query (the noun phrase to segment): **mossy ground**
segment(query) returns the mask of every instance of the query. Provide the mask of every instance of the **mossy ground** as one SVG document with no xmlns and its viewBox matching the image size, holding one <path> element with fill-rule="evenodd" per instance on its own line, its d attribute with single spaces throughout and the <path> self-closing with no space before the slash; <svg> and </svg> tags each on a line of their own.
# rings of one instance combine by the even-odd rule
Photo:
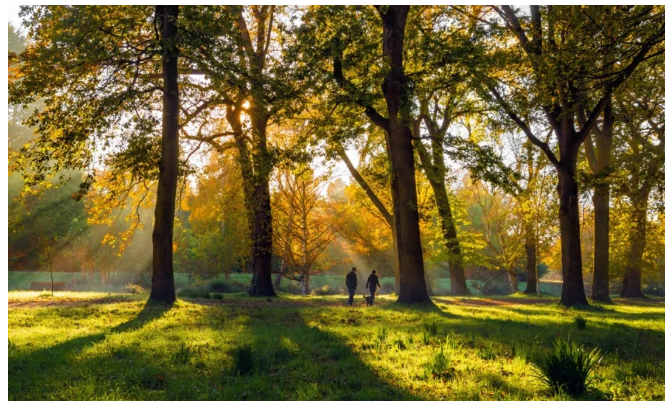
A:
<svg viewBox="0 0 671 407">
<path fill-rule="evenodd" d="M 9 400 L 54 399 L 133 399 L 320 400 L 324 399 L 357 400 L 417 399 L 428 400 L 504 400 L 557 399 L 536 378 L 522 355 L 525 348 L 535 344 L 547 348 L 557 336 L 567 336 L 588 348 L 600 347 L 604 356 L 586 399 L 664 400 L 664 300 L 632 301 L 615 300 L 614 304 L 567 310 L 557 305 L 557 298 L 538 298 L 519 295 L 508 297 L 434 297 L 434 307 L 407 307 L 394 304 L 394 296 L 381 296 L 373 307 L 364 307 L 360 297 L 355 307 L 347 307 L 345 296 L 304 297 L 285 294 L 271 300 L 249 297 L 245 294 L 223 294 L 223 300 L 179 300 L 171 307 L 147 303 L 145 295 L 57 292 L 55 297 L 38 293 L 9 292 Z M 233 353 L 246 345 L 252 347 L 252 372 L 242 375 L 235 369 Z M 432 374 L 431 364 L 442 349 L 447 360 L 441 359 L 443 374 Z M 585 318 L 585 329 L 578 329 L 575 316 Z"/>
</svg>

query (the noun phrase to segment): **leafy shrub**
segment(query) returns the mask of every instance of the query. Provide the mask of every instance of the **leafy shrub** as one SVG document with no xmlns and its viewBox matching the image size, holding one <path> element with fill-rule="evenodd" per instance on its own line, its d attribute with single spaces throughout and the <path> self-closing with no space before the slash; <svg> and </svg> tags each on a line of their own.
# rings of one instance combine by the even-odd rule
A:
<svg viewBox="0 0 671 407">
<path fill-rule="evenodd" d="M 425 364 L 425 378 L 433 378 L 441 380 L 447 380 L 452 377 L 455 371 L 450 365 L 451 361 L 449 357 L 445 354 L 441 346 L 440 352 L 436 353 L 433 358 L 429 362 Z"/>
<path fill-rule="evenodd" d="M 576 325 L 579 330 L 582 330 L 586 328 L 586 326 L 587 322 L 585 318 L 579 315 L 574 318 L 574 320 Z"/>
<path fill-rule="evenodd" d="M 540 352 L 533 358 L 534 372 L 535 376 L 549 387 L 554 394 L 565 392 L 574 397 L 582 395 L 588 388 L 590 383 L 593 379 L 594 369 L 601 360 L 600 351 L 595 349 L 588 353 L 570 339 L 556 338 L 552 348 L 544 352 Z"/>
<path fill-rule="evenodd" d="M 223 298 L 223 294 L 221 293 L 216 292 L 211 295 L 212 299 L 218 300 L 222 300 Z"/>
<path fill-rule="evenodd" d="M 232 352 L 233 362 L 233 368 L 234 372 L 240 375 L 247 375 L 251 374 L 254 370 L 255 365 L 254 363 L 252 347 L 249 345 L 244 345 L 244 346 L 235 348 Z"/>
<path fill-rule="evenodd" d="M 126 283 L 124 287 L 124 291 L 127 293 L 134 294 L 144 294 L 147 292 L 145 288 L 138 284 L 130 283 Z"/>
</svg>

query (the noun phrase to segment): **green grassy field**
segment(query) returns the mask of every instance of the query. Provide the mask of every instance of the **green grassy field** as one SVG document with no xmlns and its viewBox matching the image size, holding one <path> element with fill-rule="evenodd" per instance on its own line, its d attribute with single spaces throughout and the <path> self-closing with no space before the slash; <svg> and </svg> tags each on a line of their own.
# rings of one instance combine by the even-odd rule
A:
<svg viewBox="0 0 671 407">
<path fill-rule="evenodd" d="M 129 399 L 180 400 L 185 399 L 280 400 L 384 400 L 407 399 L 434 400 L 518 400 L 567 398 L 552 395 L 533 374 L 521 351 L 535 343 L 546 348 L 557 337 L 568 337 L 590 349 L 598 346 L 604 354 L 591 389 L 584 399 L 664 400 L 664 301 L 631 301 L 568 311 L 556 305 L 557 298 L 540 299 L 521 296 L 485 298 L 434 297 L 435 307 L 403 307 L 394 304 L 395 296 L 381 296 L 374 307 L 363 307 L 359 298 L 355 308 L 345 307 L 345 296 L 305 297 L 286 295 L 271 300 L 251 298 L 244 294 L 225 294 L 222 300 L 179 300 L 171 307 L 146 304 L 146 295 L 87 293 L 57 293 L 55 297 L 37 293 L 17 292 L 9 294 L 9 339 L 8 362 L 10 400 L 57 399 Z M 441 351 L 448 358 L 447 376 L 440 379 L 427 373 L 427 367 Z M 587 320 L 586 329 L 578 329 L 573 318 L 582 316 Z"/>
<path fill-rule="evenodd" d="M 8 288 L 10 291 L 19 290 L 29 290 L 31 282 L 51 282 L 51 277 L 49 272 L 39 271 L 32 271 L 28 272 L 20 271 L 10 271 L 8 274 Z M 82 279 L 82 274 L 78 272 L 73 273 L 63 272 L 53 272 L 54 282 L 59 282 L 72 283 Z M 137 276 L 133 273 L 120 273 L 112 272 L 110 278 L 112 283 L 118 283 L 121 288 L 124 283 L 131 280 Z M 113 284 L 100 285 L 100 273 L 96 272 L 92 281 L 84 287 L 90 289 L 100 289 L 106 292 L 114 289 Z M 189 283 L 189 275 L 185 273 L 175 273 L 175 282 L 176 286 L 182 286 Z"/>
<path fill-rule="evenodd" d="M 49 272 L 8 272 L 8 286 L 10 291 L 19 290 L 28 290 L 32 281 L 43 282 L 50 282 L 50 276 Z M 344 291 L 344 276 L 327 274 L 311 276 L 311 289 L 317 289 L 327 286 Z M 82 287 L 87 290 L 104 292 L 113 291 L 119 291 L 123 288 L 123 284 L 99 286 L 100 274 L 95 272 L 94 283 Z M 56 272 L 53 281 L 70 283 L 81 278 L 81 273 L 68 273 Z M 433 281 L 434 287 L 438 292 L 450 293 L 450 278 L 438 278 Z M 542 292 L 547 295 L 559 296 L 561 292 L 561 285 L 541 282 Z M 230 274 L 229 281 L 242 285 L 250 284 L 250 274 Z M 187 285 L 191 282 L 189 274 L 185 273 L 175 273 L 175 285 L 179 288 Z M 132 279 L 129 273 L 112 273 L 112 280 L 122 281 L 124 282 Z M 394 285 L 393 277 L 386 276 L 379 279 L 382 285 L 388 284 Z M 299 286 L 297 282 L 284 278 L 281 285 L 284 289 L 289 285 Z M 520 282 L 517 287 L 523 292 L 526 288 L 526 283 Z M 478 291 L 471 286 L 473 281 L 468 279 L 467 283 L 474 294 Z M 225 278 L 221 275 L 220 279 Z"/>
</svg>

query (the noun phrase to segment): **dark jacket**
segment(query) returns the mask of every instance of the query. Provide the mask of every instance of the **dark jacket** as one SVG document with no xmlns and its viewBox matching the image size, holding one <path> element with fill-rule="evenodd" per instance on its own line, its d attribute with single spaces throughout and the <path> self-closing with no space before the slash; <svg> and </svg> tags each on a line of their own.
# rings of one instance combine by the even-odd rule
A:
<svg viewBox="0 0 671 407">
<path fill-rule="evenodd" d="M 356 272 L 352 271 L 346 275 L 346 285 L 347 287 L 352 289 L 356 289 L 357 285 L 357 276 Z"/>
<path fill-rule="evenodd" d="M 381 287 L 380 286 L 379 280 L 376 274 L 371 274 L 368 278 L 366 286 L 366 288 L 369 288 L 374 289 L 377 285 L 377 287 Z"/>
</svg>

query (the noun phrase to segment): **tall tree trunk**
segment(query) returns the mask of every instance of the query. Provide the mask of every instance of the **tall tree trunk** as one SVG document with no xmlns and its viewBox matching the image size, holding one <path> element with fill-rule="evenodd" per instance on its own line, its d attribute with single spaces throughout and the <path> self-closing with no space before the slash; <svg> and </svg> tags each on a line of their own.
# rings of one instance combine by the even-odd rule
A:
<svg viewBox="0 0 671 407">
<path fill-rule="evenodd" d="M 393 256 L 392 260 L 392 264 L 394 275 L 394 280 L 395 292 L 396 294 L 400 293 L 400 270 L 398 254 L 398 238 L 396 230 L 396 225 L 394 220 L 392 218 L 392 224 L 391 226 L 392 230 Z"/>
<path fill-rule="evenodd" d="M 603 185 L 595 188 L 593 199 L 595 222 L 594 262 L 591 292 L 590 298 L 595 301 L 607 302 L 611 301 L 609 293 L 609 185 Z"/>
<path fill-rule="evenodd" d="M 394 218 L 396 226 L 400 275 L 400 291 L 397 302 L 406 304 L 432 302 L 427 292 L 420 236 L 413 149 L 411 130 L 409 126 L 410 104 L 406 88 L 408 80 L 403 71 L 403 53 L 404 33 L 409 6 L 388 6 L 384 12 L 380 11 L 383 22 L 383 53 L 389 59 L 390 67 L 382 87 L 389 114 L 387 133 L 392 171 L 392 191 L 394 211 Z"/>
<path fill-rule="evenodd" d="M 525 270 L 527 277 L 527 285 L 525 291 L 526 294 L 536 294 L 538 289 L 537 274 L 536 244 L 537 245 L 535 233 L 532 222 L 528 222 L 525 226 L 525 241 L 526 261 Z"/>
<path fill-rule="evenodd" d="M 460 247 L 448 197 L 444 181 L 438 182 L 430 181 L 438 209 L 444 240 L 449 253 L 449 259 L 448 261 L 451 287 L 451 295 L 459 296 L 470 295 L 466 282 L 462 256 Z"/>
<path fill-rule="evenodd" d="M 594 259 L 592 284 L 590 298 L 595 301 L 610 302 L 609 287 L 609 206 L 610 186 L 601 179 L 595 189 L 593 199 L 595 222 Z M 589 134 L 584 142 L 586 156 L 593 173 L 598 176 L 604 176 L 609 166 L 612 146 L 613 128 L 615 119 L 612 109 L 612 97 L 609 97 L 603 112 L 603 125 L 601 131 L 595 125 L 593 131 L 596 137 L 596 150 L 593 145 Z M 578 121 L 584 124 L 585 120 L 582 115 Z"/>
<path fill-rule="evenodd" d="M 632 227 L 629 237 L 629 249 L 623 282 L 623 287 L 621 293 L 621 297 L 639 298 L 645 298 L 641 290 L 642 268 L 643 258 L 646 242 L 647 210 L 650 190 L 645 186 L 640 193 L 640 199 L 633 199 Z"/>
<path fill-rule="evenodd" d="M 560 201 L 559 209 L 560 231 L 562 258 L 562 291 L 560 303 L 567 307 L 577 304 L 588 304 L 584 288 L 582 272 L 582 263 L 580 239 L 580 228 L 578 186 L 575 177 L 575 159 L 571 165 L 569 159 L 563 159 L 564 165 L 560 164 L 558 189 Z"/>
<path fill-rule="evenodd" d="M 172 303 L 176 300 L 173 273 L 173 234 L 176 192 L 178 174 L 179 140 L 178 136 L 179 124 L 178 56 L 179 52 L 174 41 L 177 35 L 178 5 L 170 6 L 156 6 L 156 17 L 161 26 L 163 50 L 162 63 L 164 88 L 163 103 L 161 154 L 159 162 L 159 172 L 154 227 L 152 235 L 153 254 L 151 299 Z"/>
<path fill-rule="evenodd" d="M 257 296 L 275 296 L 276 294 L 273 288 L 271 271 L 272 263 L 272 220 L 269 181 L 266 179 L 258 182 L 254 189 L 253 206 L 253 216 L 254 226 L 252 250 L 252 266 L 253 272 L 251 285 L 249 291 L 250 295 Z"/>
</svg>

